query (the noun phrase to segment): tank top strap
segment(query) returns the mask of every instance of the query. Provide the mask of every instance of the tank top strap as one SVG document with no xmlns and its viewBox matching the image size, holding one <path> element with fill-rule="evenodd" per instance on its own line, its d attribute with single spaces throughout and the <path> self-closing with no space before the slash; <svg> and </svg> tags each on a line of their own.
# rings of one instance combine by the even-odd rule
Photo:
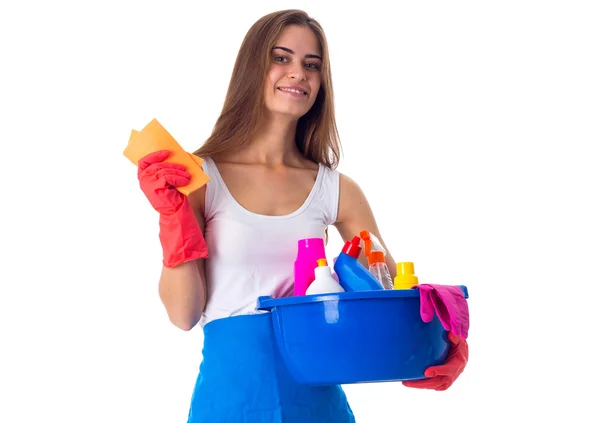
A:
<svg viewBox="0 0 600 423">
<path fill-rule="evenodd" d="M 210 179 L 210 181 L 206 184 L 205 199 L 204 214 L 206 220 L 210 220 L 215 214 L 218 209 L 225 205 L 227 197 L 221 182 L 219 173 L 215 163 L 210 157 L 205 157 L 202 166 L 203 170 Z"/>
<path fill-rule="evenodd" d="M 320 185 L 313 201 L 312 207 L 315 207 L 321 209 L 323 213 L 325 222 L 328 225 L 332 225 L 337 221 L 339 201 L 340 189 L 340 174 L 337 170 L 328 168 L 327 166 L 321 164 L 323 175 Z"/>
</svg>

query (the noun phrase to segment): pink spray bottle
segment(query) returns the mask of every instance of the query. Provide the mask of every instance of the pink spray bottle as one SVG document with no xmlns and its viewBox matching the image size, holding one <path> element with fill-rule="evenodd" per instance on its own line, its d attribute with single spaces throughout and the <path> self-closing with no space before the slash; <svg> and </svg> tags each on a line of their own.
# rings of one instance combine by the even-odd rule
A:
<svg viewBox="0 0 600 423">
<path fill-rule="evenodd" d="M 306 295 L 306 290 L 315 279 L 315 269 L 318 265 L 317 260 L 325 257 L 325 248 L 324 239 L 320 238 L 306 238 L 298 241 L 298 250 L 296 259 L 294 265 L 294 295 L 299 296 Z"/>
</svg>

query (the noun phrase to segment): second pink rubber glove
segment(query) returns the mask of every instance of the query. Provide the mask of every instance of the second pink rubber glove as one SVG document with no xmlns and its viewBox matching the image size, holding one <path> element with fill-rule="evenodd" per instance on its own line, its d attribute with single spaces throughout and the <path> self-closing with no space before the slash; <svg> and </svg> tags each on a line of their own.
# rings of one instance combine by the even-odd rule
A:
<svg viewBox="0 0 600 423">
<path fill-rule="evenodd" d="M 448 339 L 450 342 L 450 351 L 444 364 L 427 368 L 424 373 L 426 379 L 411 381 L 402 381 L 403 385 L 408 387 L 422 389 L 429 389 L 439 391 L 447 390 L 456 380 L 464 370 L 467 364 L 469 356 L 469 350 L 467 341 L 449 332 Z"/>
<path fill-rule="evenodd" d="M 468 339 L 469 322 L 469 314 L 468 305 L 463 292 L 459 286 L 447 285 L 421 284 L 412 288 L 420 290 L 420 311 L 423 322 L 429 322 L 437 315 L 444 329 L 453 333 L 465 339 Z"/>
</svg>

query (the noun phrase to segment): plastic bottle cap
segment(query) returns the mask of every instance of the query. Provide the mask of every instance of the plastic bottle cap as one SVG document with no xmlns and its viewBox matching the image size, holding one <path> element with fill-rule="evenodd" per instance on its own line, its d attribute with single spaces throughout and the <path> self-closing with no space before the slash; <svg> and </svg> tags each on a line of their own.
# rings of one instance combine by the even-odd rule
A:
<svg viewBox="0 0 600 423">
<path fill-rule="evenodd" d="M 305 249 L 318 248 L 316 249 L 324 248 L 324 239 L 322 238 L 306 238 L 298 240 L 298 249 Z"/>
<path fill-rule="evenodd" d="M 414 274 L 414 263 L 410 262 L 397 262 L 397 274 L 394 280 L 394 289 L 410 289 L 414 286 L 418 285 L 418 278 Z"/>
<path fill-rule="evenodd" d="M 361 240 L 358 236 L 354 236 L 354 237 L 351 241 L 347 241 L 344 246 L 342 250 L 342 252 L 354 258 L 358 258 L 360 253 L 362 249 L 360 246 L 360 242 Z"/>
<path fill-rule="evenodd" d="M 363 241 L 365 251 L 364 252 L 366 257 L 369 257 L 372 247 L 372 242 L 370 238 L 370 234 L 367 230 L 363 230 L 360 232 L 360 236 Z"/>
<path fill-rule="evenodd" d="M 397 272 L 398 274 L 407 275 L 414 275 L 414 263 L 412 262 L 401 262 L 397 263 Z"/>
<path fill-rule="evenodd" d="M 324 258 L 322 258 L 317 260 L 318 266 L 318 267 L 322 267 L 327 266 L 327 260 Z"/>
<path fill-rule="evenodd" d="M 369 254 L 368 259 L 368 264 L 370 265 L 377 262 L 384 263 L 385 263 L 385 256 L 382 251 L 373 251 Z"/>
</svg>

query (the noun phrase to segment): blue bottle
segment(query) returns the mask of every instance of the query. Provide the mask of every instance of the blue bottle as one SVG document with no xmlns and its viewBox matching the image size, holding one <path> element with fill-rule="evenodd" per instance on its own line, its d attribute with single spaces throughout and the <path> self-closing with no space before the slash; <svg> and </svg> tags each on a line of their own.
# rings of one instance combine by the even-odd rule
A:
<svg viewBox="0 0 600 423">
<path fill-rule="evenodd" d="M 339 280 L 340 284 L 346 292 L 374 290 L 382 290 L 384 288 L 374 275 L 369 272 L 358 260 L 361 250 L 359 237 L 355 236 L 352 240 L 346 242 L 341 252 L 337 258 L 334 265 L 334 270 Z"/>
</svg>

